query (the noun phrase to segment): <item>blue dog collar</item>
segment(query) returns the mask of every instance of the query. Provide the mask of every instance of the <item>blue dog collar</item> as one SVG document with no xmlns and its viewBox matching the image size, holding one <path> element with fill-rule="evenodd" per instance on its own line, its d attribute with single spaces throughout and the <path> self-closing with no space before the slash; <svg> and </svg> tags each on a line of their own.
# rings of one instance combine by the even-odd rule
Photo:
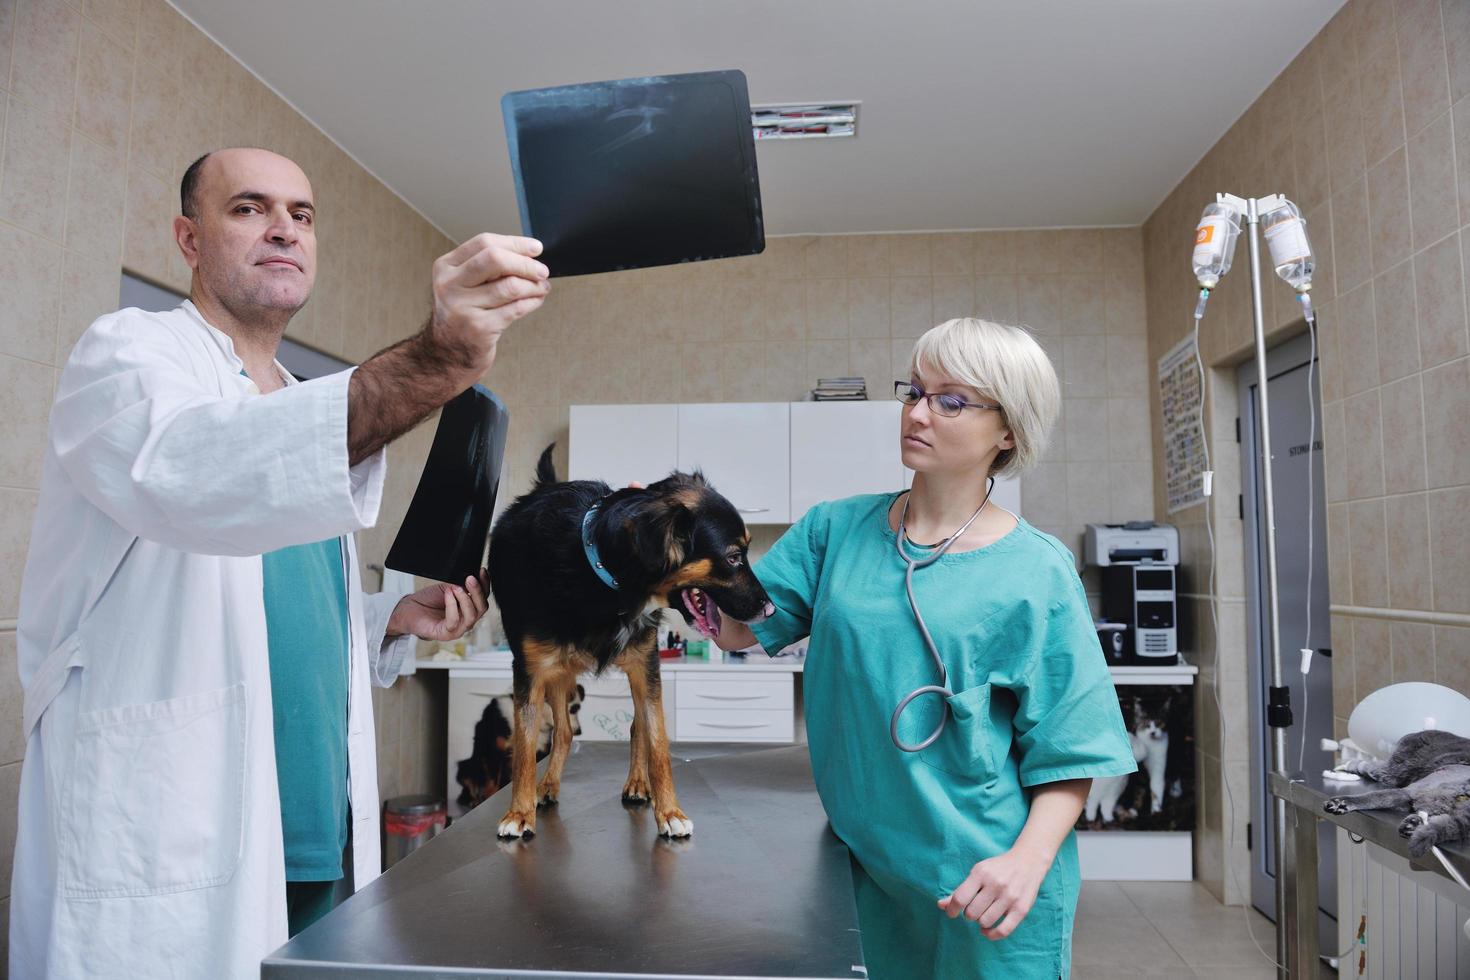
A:
<svg viewBox="0 0 1470 980">
<path fill-rule="evenodd" d="M 592 523 L 595 515 L 602 505 L 603 500 L 599 500 L 588 509 L 582 521 L 582 543 L 587 560 L 592 569 L 604 583 L 615 591 L 619 590 L 619 583 L 604 566 L 599 556 L 592 532 Z"/>
</svg>

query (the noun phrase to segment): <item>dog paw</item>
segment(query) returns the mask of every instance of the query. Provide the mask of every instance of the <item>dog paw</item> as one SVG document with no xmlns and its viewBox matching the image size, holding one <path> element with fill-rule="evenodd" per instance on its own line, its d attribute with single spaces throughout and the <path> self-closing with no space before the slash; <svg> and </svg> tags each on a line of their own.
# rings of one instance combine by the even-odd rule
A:
<svg viewBox="0 0 1470 980">
<path fill-rule="evenodd" d="M 559 795 L 559 783 L 544 782 L 537 788 L 537 807 L 552 806 L 557 804 Z"/>
<path fill-rule="evenodd" d="M 622 794 L 622 802 L 629 804 L 644 804 L 650 801 L 652 794 L 651 786 L 645 777 L 637 776 L 630 776 L 623 787 Z"/>
<path fill-rule="evenodd" d="M 693 823 L 678 807 L 659 811 L 657 818 L 658 831 L 661 837 L 686 838 L 692 835 Z"/>
<path fill-rule="evenodd" d="M 1403 819 L 1398 828 L 1398 832 L 1401 837 L 1408 838 L 1412 836 L 1416 829 L 1423 825 L 1424 821 L 1418 813 L 1412 813 Z"/>
<path fill-rule="evenodd" d="M 1323 805 L 1324 812 L 1335 814 L 1341 814 L 1349 812 L 1352 808 L 1348 798 L 1342 797 L 1335 797 L 1325 801 Z"/>
<path fill-rule="evenodd" d="M 534 812 L 529 813 L 522 811 L 510 810 L 503 818 L 498 827 L 498 836 L 502 838 L 529 838 L 534 836 L 535 820 Z"/>
</svg>

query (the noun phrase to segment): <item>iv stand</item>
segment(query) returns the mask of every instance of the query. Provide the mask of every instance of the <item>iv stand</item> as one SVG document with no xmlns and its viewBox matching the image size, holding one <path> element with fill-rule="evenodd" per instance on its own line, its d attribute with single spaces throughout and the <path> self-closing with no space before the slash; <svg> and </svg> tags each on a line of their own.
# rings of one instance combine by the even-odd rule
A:
<svg viewBox="0 0 1470 980">
<path fill-rule="evenodd" d="M 1286 727 L 1291 724 L 1291 712 L 1283 680 L 1279 628 L 1279 602 L 1275 519 L 1264 320 L 1260 274 L 1259 216 L 1282 203 L 1281 195 L 1249 200 L 1222 193 L 1216 199 L 1233 206 L 1244 217 L 1248 227 L 1255 356 L 1259 403 L 1258 424 L 1264 488 L 1266 544 L 1266 592 L 1268 599 L 1271 694 L 1267 719 L 1272 728 L 1271 763 L 1272 771 L 1286 778 Z M 1286 852 L 1288 831 L 1285 799 L 1271 794 L 1272 823 L 1275 829 L 1274 868 L 1275 899 L 1277 912 L 1276 953 L 1279 979 L 1309 977 L 1308 967 L 1316 965 L 1317 949 L 1301 950 L 1281 925 L 1287 904 L 1298 896 L 1288 893 Z M 1315 892 L 1315 879 L 1310 886 Z"/>
</svg>

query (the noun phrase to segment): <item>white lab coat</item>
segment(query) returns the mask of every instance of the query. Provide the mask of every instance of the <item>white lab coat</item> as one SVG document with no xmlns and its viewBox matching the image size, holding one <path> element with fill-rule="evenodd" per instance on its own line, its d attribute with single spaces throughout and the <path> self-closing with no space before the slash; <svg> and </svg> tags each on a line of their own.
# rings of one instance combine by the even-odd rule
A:
<svg viewBox="0 0 1470 980">
<path fill-rule="evenodd" d="M 287 940 L 283 856 L 260 555 L 281 547 L 344 536 L 350 624 L 348 742 L 355 887 L 360 888 L 380 872 L 377 786 L 370 683 L 390 684 L 413 638 L 384 643 L 385 624 L 398 595 L 363 595 L 351 533 L 376 522 L 385 472 L 383 453 L 349 469 L 346 436 L 349 371 L 257 397 L 228 336 L 210 326 L 188 302 L 168 314 L 126 310 L 99 318 L 79 341 L 62 373 L 50 421 L 41 492 L 22 588 L 18 640 L 26 745 L 11 896 L 11 977 L 256 978 L 261 958 Z"/>
</svg>

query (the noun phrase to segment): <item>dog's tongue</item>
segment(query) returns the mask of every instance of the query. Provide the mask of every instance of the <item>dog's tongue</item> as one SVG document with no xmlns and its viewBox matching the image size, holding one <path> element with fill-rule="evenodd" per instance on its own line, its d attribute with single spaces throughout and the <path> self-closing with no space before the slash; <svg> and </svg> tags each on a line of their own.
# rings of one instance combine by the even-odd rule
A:
<svg viewBox="0 0 1470 980">
<path fill-rule="evenodd" d="M 700 610 L 695 598 L 699 595 L 699 591 L 695 589 L 687 589 L 680 592 L 681 599 L 693 618 L 693 625 L 704 637 L 711 637 L 713 632 L 705 614 Z M 712 614 L 717 616 L 714 605 L 706 599 L 706 603 Z"/>
<path fill-rule="evenodd" d="M 708 636 L 712 638 L 718 635 L 722 626 L 721 614 L 717 606 L 712 600 L 707 597 L 707 610 L 709 630 Z"/>
</svg>

